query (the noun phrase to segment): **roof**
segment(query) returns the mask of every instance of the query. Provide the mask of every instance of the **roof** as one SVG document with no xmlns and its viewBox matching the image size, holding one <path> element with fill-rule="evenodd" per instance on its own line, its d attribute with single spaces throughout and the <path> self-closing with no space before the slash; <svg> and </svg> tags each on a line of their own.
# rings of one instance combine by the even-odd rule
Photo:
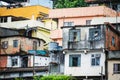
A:
<svg viewBox="0 0 120 80">
<path fill-rule="evenodd" d="M 82 17 L 86 16 L 84 17 L 89 16 L 115 16 L 116 14 L 117 13 L 113 10 L 107 7 L 103 6 L 96 6 L 92 7 L 83 7 L 73 8 L 69 8 L 55 9 L 50 10 L 49 14 L 49 18 L 58 18 L 73 17 Z"/>
<path fill-rule="evenodd" d="M 19 37 L 25 37 L 26 38 L 33 39 L 42 40 L 45 44 L 46 42 L 42 39 L 34 37 L 30 37 L 22 35 L 12 35 L 10 36 L 4 36 L 0 37 L 1 38 L 6 38 Z"/>
<path fill-rule="evenodd" d="M 119 59 L 120 61 L 120 51 L 109 51 L 108 55 L 108 59 Z"/>
<path fill-rule="evenodd" d="M 15 68 L 9 67 L 11 68 L 7 68 L 3 70 L 0 70 L 0 73 L 4 73 L 11 72 L 9 73 L 14 72 L 32 72 L 33 70 L 33 68 L 32 67 L 24 68 Z M 38 67 L 35 67 L 35 71 L 37 72 L 48 71 L 48 66 L 42 66 Z"/>
<path fill-rule="evenodd" d="M 12 3 L 23 2 L 27 2 L 27 0 L 0 0 L 1 1 L 3 1 L 8 3 Z"/>
<path fill-rule="evenodd" d="M 85 0 L 85 2 L 90 3 L 106 3 L 115 2 L 119 2 L 119 0 Z"/>
</svg>

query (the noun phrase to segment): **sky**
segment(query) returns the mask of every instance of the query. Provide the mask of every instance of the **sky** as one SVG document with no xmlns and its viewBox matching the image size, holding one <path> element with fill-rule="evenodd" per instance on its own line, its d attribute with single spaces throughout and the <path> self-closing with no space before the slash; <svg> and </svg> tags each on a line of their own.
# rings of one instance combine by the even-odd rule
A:
<svg viewBox="0 0 120 80">
<path fill-rule="evenodd" d="M 52 1 L 50 0 L 30 0 L 30 4 L 33 5 L 42 5 L 43 6 L 52 8 Z"/>
</svg>

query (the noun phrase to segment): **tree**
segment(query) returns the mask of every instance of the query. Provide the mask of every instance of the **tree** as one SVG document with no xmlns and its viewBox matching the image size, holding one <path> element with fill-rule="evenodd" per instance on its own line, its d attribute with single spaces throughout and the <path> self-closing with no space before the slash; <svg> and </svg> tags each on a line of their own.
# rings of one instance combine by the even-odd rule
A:
<svg viewBox="0 0 120 80">
<path fill-rule="evenodd" d="M 53 8 L 66 8 L 79 7 L 83 7 L 87 6 L 87 5 L 84 0 L 52 0 L 53 2 Z"/>
</svg>

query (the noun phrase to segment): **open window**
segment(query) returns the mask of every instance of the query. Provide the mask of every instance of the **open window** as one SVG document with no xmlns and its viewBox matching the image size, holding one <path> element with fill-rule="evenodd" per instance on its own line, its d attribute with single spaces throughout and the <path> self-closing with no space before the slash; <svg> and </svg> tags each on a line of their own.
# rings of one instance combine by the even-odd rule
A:
<svg viewBox="0 0 120 80">
<path fill-rule="evenodd" d="M 92 41 L 96 41 L 101 39 L 101 29 L 99 28 L 90 28 L 89 31 L 89 40 Z"/>
<path fill-rule="evenodd" d="M 18 66 L 18 57 L 11 57 L 11 63 L 12 67 L 14 67 Z"/>
<path fill-rule="evenodd" d="M 8 48 L 8 41 L 4 41 L 3 43 L 2 41 L 2 48 L 4 49 Z"/>
<path fill-rule="evenodd" d="M 69 55 L 69 66 L 72 67 L 79 67 L 81 63 L 81 55 L 80 54 L 78 55 Z"/>
<path fill-rule="evenodd" d="M 70 29 L 69 32 L 69 41 L 72 42 L 80 41 L 80 29 Z"/>
</svg>

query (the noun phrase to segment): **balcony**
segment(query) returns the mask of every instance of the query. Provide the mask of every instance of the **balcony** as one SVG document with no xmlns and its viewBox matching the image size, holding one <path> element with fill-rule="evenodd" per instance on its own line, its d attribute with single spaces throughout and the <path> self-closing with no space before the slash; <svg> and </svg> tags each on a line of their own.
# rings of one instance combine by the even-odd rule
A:
<svg viewBox="0 0 120 80">
<path fill-rule="evenodd" d="M 97 49 L 104 48 L 104 40 L 93 41 L 89 41 L 85 40 L 87 41 L 74 41 L 72 42 L 68 41 L 68 49 L 75 50 L 88 49 Z"/>
<path fill-rule="evenodd" d="M 51 58 L 50 60 L 50 64 L 59 64 L 59 60 L 56 58 Z"/>
<path fill-rule="evenodd" d="M 0 70 L 0 73 L 7 72 L 32 72 L 33 71 L 33 67 L 22 68 L 20 67 L 16 68 L 18 67 L 15 68 L 11 67 L 6 67 L 8 68 L 4 68 L 4 70 Z M 41 66 L 39 67 L 35 67 L 35 71 L 47 71 L 48 69 L 48 67 L 46 66 Z"/>
</svg>

